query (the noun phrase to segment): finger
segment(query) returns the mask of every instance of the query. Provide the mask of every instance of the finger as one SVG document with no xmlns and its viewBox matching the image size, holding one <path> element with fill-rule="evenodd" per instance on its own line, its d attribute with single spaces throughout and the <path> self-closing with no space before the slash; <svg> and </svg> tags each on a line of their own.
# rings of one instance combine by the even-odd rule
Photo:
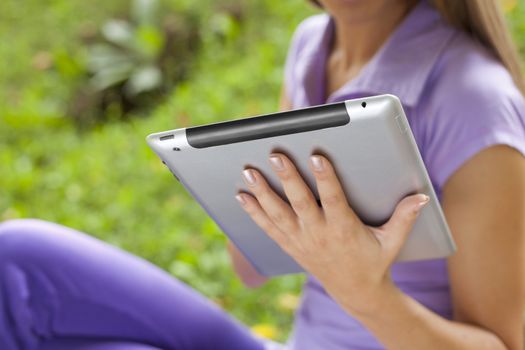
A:
<svg viewBox="0 0 525 350">
<path fill-rule="evenodd" d="M 349 205 L 343 189 L 332 165 L 326 158 L 320 155 L 312 155 L 310 159 L 309 165 L 315 177 L 320 198 L 324 213 L 327 219 L 333 221 L 344 221 L 359 222 L 360 220 Z"/>
<path fill-rule="evenodd" d="M 243 179 L 255 196 L 261 207 L 277 227 L 287 234 L 292 234 L 299 231 L 299 222 L 296 214 L 288 204 L 276 194 L 259 172 L 253 169 L 245 169 L 243 172 Z"/>
<path fill-rule="evenodd" d="M 383 238 L 389 241 L 391 246 L 398 251 L 402 246 L 412 229 L 422 208 L 429 202 L 429 197 L 424 194 L 418 194 L 406 197 L 398 203 L 389 221 L 382 226 L 382 230 L 385 234 Z"/>
<path fill-rule="evenodd" d="M 318 205 L 316 199 L 291 160 L 283 154 L 274 153 L 270 155 L 269 161 L 280 180 L 286 195 L 293 209 L 299 218 L 307 225 L 319 225 L 320 222 L 324 220 L 321 209 Z"/>
<path fill-rule="evenodd" d="M 249 214 L 252 219 L 266 234 L 280 245 L 284 245 L 288 243 L 288 238 L 275 224 L 266 213 L 255 198 L 250 195 L 246 193 L 240 193 L 235 196 L 241 205 L 242 208 Z"/>
</svg>

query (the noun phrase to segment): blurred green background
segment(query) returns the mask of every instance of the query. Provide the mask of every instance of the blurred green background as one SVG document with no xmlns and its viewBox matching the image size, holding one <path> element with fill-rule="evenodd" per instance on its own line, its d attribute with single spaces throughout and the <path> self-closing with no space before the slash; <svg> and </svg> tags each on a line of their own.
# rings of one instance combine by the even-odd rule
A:
<svg viewBox="0 0 525 350">
<path fill-rule="evenodd" d="M 84 231 L 154 262 L 214 300 L 260 334 L 279 340 L 287 339 L 303 276 L 278 277 L 260 289 L 250 290 L 243 287 L 231 270 L 221 231 L 145 145 L 144 136 L 152 132 L 276 111 L 287 47 L 293 30 L 302 19 L 318 11 L 303 0 L 220 1 L 204 0 L 71 1 L 5 0 L 0 4 L 0 185 L 0 219 L 35 217 L 60 223 Z M 521 54 L 525 54 L 525 5 L 523 1 L 506 0 L 503 4 Z"/>
</svg>

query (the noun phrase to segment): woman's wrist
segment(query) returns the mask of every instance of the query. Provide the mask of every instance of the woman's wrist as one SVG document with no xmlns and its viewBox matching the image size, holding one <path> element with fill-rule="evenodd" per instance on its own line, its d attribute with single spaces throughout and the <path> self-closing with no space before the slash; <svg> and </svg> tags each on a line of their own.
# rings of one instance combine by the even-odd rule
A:
<svg viewBox="0 0 525 350">
<path fill-rule="evenodd" d="M 344 309 L 353 316 L 361 321 L 376 319 L 381 313 L 385 312 L 395 304 L 401 302 L 406 295 L 390 280 L 386 281 L 380 286 L 368 289 L 364 288 L 360 291 L 359 296 L 355 293 L 353 293 L 347 297 L 337 298 L 336 296 L 334 299 L 340 299 L 339 304 Z"/>
</svg>

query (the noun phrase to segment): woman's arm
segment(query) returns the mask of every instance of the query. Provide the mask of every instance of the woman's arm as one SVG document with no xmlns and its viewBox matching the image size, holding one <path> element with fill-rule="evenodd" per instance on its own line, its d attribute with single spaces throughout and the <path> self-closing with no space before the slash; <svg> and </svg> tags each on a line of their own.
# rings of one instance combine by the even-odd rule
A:
<svg viewBox="0 0 525 350">
<path fill-rule="evenodd" d="M 287 111 L 292 109 L 292 104 L 289 98 L 286 93 L 286 86 L 283 82 L 281 89 L 279 104 L 279 111 Z"/>
<path fill-rule="evenodd" d="M 523 314 L 525 295 L 525 158 L 515 150 L 505 146 L 496 146 L 481 152 L 470 160 L 455 173 L 443 188 L 443 205 L 446 217 L 458 246 L 458 251 L 448 260 L 455 321 L 449 321 L 439 316 L 407 296 L 399 292 L 391 294 L 382 303 L 381 312 L 359 318 L 388 349 L 469 349 L 514 350 L 523 349 Z"/>
<path fill-rule="evenodd" d="M 245 286 L 251 288 L 256 288 L 264 284 L 268 279 L 266 276 L 259 274 L 253 266 L 244 256 L 231 241 L 227 241 L 227 247 L 234 270 Z"/>
<path fill-rule="evenodd" d="M 227 248 L 235 271 L 246 287 L 255 288 L 260 286 L 266 282 L 268 278 L 258 273 L 252 265 L 235 246 L 231 241 L 227 241 Z M 285 85 L 283 84 L 281 91 L 279 105 L 279 110 L 284 111 L 292 109 L 291 103 L 286 93 Z"/>
<path fill-rule="evenodd" d="M 456 320 L 450 321 L 438 315 L 398 289 L 391 279 L 389 270 L 421 210 L 428 201 L 428 197 L 422 194 L 411 195 L 400 201 L 388 222 L 379 227 L 366 226 L 348 204 L 342 187 L 329 160 L 321 155 L 311 156 L 309 167 L 315 176 L 322 207 L 318 206 L 312 193 L 291 160 L 283 154 L 273 153 L 269 160 L 281 183 L 288 198 L 287 203 L 274 192 L 262 174 L 255 169 L 244 170 L 243 175 L 253 194 L 243 193 L 238 196 L 240 204 L 256 223 L 306 270 L 320 281 L 326 290 L 340 306 L 355 317 L 365 326 L 390 350 L 430 349 L 515 350 L 522 349 L 522 316 L 525 293 L 525 217 L 525 158 L 515 150 L 506 146 L 495 146 L 480 152 L 460 168 L 449 180 L 444 188 L 444 209 L 460 250 L 450 260 L 450 274 Z"/>
</svg>

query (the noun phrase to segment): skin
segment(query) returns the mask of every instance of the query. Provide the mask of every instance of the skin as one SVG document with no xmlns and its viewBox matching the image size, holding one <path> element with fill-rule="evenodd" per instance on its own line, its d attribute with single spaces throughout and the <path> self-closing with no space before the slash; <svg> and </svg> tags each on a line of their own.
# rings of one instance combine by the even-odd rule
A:
<svg viewBox="0 0 525 350">
<path fill-rule="evenodd" d="M 501 144 L 484 149 L 466 162 L 448 179 L 443 188 L 442 207 L 459 249 L 448 261 L 454 320 L 445 319 L 400 291 L 391 280 L 389 272 L 392 263 L 420 210 L 424 210 L 425 198 L 420 195 L 407 197 L 399 203 L 391 219 L 382 227 L 368 227 L 359 220 L 347 203 L 338 180 L 329 161 L 319 155 L 324 170 L 316 170 L 310 160 L 310 169 L 315 177 L 322 206 L 318 206 L 294 165 L 284 154 L 270 154 L 282 161 L 284 168 L 272 167 L 280 180 L 291 206 L 282 200 L 268 185 L 263 176 L 254 169 L 248 169 L 257 183 L 247 184 L 253 194 L 241 193 L 242 207 L 262 229 L 311 274 L 321 281 L 326 290 L 341 307 L 361 322 L 387 349 L 469 349 L 514 350 L 523 349 L 523 312 L 525 296 L 525 168 L 525 158 L 513 148 Z M 358 38 L 364 27 L 384 28 L 389 26 L 390 33 L 412 3 L 400 1 L 365 1 L 323 0 L 323 7 L 335 15 L 338 38 Z M 337 77 L 356 69 L 351 62 L 360 62 L 376 48 L 382 43 L 354 40 L 351 48 L 342 40 L 335 40 L 331 55 L 339 64 L 327 66 L 327 81 L 335 82 L 328 89 L 328 94 L 345 82 Z M 230 242 L 228 246 L 235 269 L 246 285 L 256 288 L 267 280 L 259 274 Z M 291 104 L 282 87 L 281 110 L 291 109 Z M 399 6 L 398 11 L 391 7 L 394 2 Z M 398 18 L 387 21 L 385 15 Z M 356 16 L 357 11 L 362 11 L 363 16 Z"/>
<path fill-rule="evenodd" d="M 333 39 L 330 45 L 330 54 L 327 61 L 326 70 L 326 82 L 325 100 L 329 97 L 330 93 L 336 90 L 350 80 L 357 76 L 361 70 L 387 39 L 392 32 L 417 2 L 413 0 L 376 0 L 372 1 L 358 0 L 321 0 L 320 2 L 325 10 L 333 16 L 336 28 Z M 352 40 L 345 39 L 352 38 Z"/>
</svg>

